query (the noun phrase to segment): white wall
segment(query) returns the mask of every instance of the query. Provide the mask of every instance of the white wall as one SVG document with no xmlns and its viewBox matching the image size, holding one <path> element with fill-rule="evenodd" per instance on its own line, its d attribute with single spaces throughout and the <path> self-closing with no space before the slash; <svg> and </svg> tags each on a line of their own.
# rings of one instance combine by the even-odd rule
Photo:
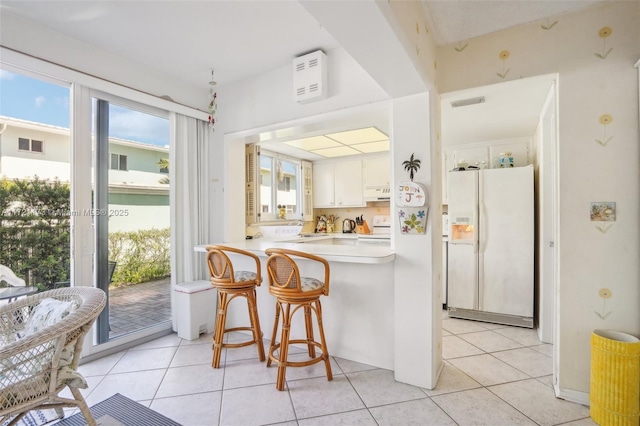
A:
<svg viewBox="0 0 640 426">
<path fill-rule="evenodd" d="M 214 209 L 215 223 L 227 223 L 226 227 L 217 229 L 212 237 L 216 241 L 231 241 L 244 238 L 244 221 L 235 220 L 244 210 L 244 144 L 254 139 L 261 132 L 297 127 L 307 124 L 321 129 L 323 124 L 340 116 L 348 117 L 361 111 L 361 106 L 377 102 L 389 98 L 358 64 L 342 48 L 328 52 L 328 76 L 329 98 L 306 104 L 299 104 L 294 100 L 292 90 L 293 76 L 291 67 L 286 66 L 259 77 L 221 88 L 218 92 L 218 103 L 225 108 L 219 107 L 213 144 L 225 150 L 214 150 L 212 170 L 215 176 L 212 187 L 213 205 L 224 206 L 224 210 Z"/>
<path fill-rule="evenodd" d="M 502 81 L 495 73 L 504 67 L 511 70 L 506 80 L 558 72 L 559 169 L 559 238 L 555 247 L 559 250 L 558 313 L 558 388 L 561 394 L 588 404 L 590 365 L 590 336 L 593 329 L 610 328 L 640 336 L 640 285 L 640 237 L 640 145 L 638 141 L 638 79 L 633 65 L 640 56 L 640 8 L 638 2 L 612 1 L 576 14 L 559 16 L 549 21 L 558 23 L 548 30 L 540 27 L 547 22 L 534 22 L 469 40 L 464 51 L 456 51 L 454 45 L 441 47 L 438 52 L 439 90 L 444 92 L 485 85 Z M 617 203 L 617 219 L 606 233 L 600 232 L 589 217 L 590 202 L 613 201 Z M 612 297 L 605 301 L 598 293 L 603 288 L 611 289 Z M 605 148 L 595 141 L 603 138 L 605 130 L 607 137 L 613 137 Z M 611 314 L 604 319 L 597 315 L 605 305 Z M 604 125 L 599 119 L 607 113 L 614 120 Z M 510 53 L 506 60 L 500 60 L 499 53 L 506 50 Z"/>
<path fill-rule="evenodd" d="M 109 204 L 109 211 L 117 213 L 110 216 L 109 221 L 109 232 L 123 232 L 154 229 L 164 229 L 169 228 L 170 218 L 170 209 L 169 205 L 163 206 L 118 205 Z"/>
<path fill-rule="evenodd" d="M 24 127 L 18 127 L 8 123 L 7 129 L 0 135 L 0 177 L 4 176 L 10 179 L 23 178 L 27 175 L 32 177 L 37 174 L 40 179 L 51 179 L 58 178 L 62 181 L 69 181 L 70 173 L 70 152 L 68 131 L 62 135 L 58 131 L 46 132 Z M 22 151 L 18 149 L 18 138 L 24 138 L 43 141 L 43 153 Z"/>
<path fill-rule="evenodd" d="M 427 93 L 394 99 L 393 117 L 392 180 L 395 184 L 409 180 L 409 176 L 401 166 L 402 162 L 409 159 L 412 154 L 421 161 L 421 166 L 413 180 L 425 186 L 430 200 L 426 233 L 419 235 L 401 235 L 396 213 L 396 204 L 392 196 L 391 212 L 396 252 L 394 284 L 395 334 L 395 378 L 399 381 L 431 389 L 435 387 L 442 364 L 441 347 L 442 342 L 441 323 L 441 268 L 442 264 L 440 188 L 439 155 L 432 138 L 434 130 L 429 118 L 435 103 Z"/>
</svg>

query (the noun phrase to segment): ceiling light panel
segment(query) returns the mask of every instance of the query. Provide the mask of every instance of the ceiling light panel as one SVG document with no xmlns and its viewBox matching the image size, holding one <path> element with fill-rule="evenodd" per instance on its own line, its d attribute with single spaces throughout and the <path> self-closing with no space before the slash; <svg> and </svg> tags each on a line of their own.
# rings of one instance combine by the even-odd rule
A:
<svg viewBox="0 0 640 426">
<path fill-rule="evenodd" d="M 388 136 L 373 126 L 366 128 L 348 131 L 326 134 L 327 137 L 348 145 L 388 140 Z"/>
<path fill-rule="evenodd" d="M 285 144 L 308 151 L 335 147 L 342 146 L 340 143 L 333 140 L 324 136 L 316 136 L 312 137 L 288 141 L 284 142 Z"/>
<path fill-rule="evenodd" d="M 340 146 L 338 147 L 316 150 L 310 151 L 316 154 L 328 158 L 345 156 L 362 154 L 360 152 L 347 146 Z"/>
<path fill-rule="evenodd" d="M 389 141 L 387 140 L 385 141 L 374 142 L 352 145 L 351 147 L 363 153 L 372 153 L 389 151 L 390 145 Z"/>
</svg>

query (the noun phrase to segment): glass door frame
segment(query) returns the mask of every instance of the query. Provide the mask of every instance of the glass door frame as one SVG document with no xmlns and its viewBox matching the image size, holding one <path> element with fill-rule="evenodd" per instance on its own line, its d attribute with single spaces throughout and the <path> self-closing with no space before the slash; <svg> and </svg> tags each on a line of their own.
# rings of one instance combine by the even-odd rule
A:
<svg viewBox="0 0 640 426">
<path fill-rule="evenodd" d="M 111 103 L 143 113 L 158 116 L 170 120 L 170 112 L 151 106 L 96 90 L 89 90 L 89 104 L 94 115 L 95 129 L 95 140 L 93 144 L 95 151 L 95 163 L 93 159 L 87 164 L 93 164 L 89 171 L 89 176 L 93 175 L 95 186 L 95 205 L 86 207 L 96 212 L 93 218 L 94 248 L 94 276 L 92 282 L 108 294 L 109 290 L 108 215 L 99 213 L 108 211 L 110 157 L 109 148 L 109 107 Z M 96 322 L 96 329 L 93 352 L 98 348 L 110 349 L 117 346 L 125 344 L 173 329 L 171 322 L 162 323 L 125 335 L 110 339 L 109 322 L 109 301 Z M 84 180 L 89 183 L 89 191 L 92 191 L 91 185 L 92 179 Z"/>
<path fill-rule="evenodd" d="M 92 122 L 92 97 L 116 101 L 119 105 L 128 106 L 143 112 L 147 111 L 155 115 L 165 114 L 170 120 L 170 133 L 174 134 L 174 120 L 170 118 L 176 113 L 206 121 L 207 117 L 206 113 L 187 106 L 176 103 L 57 64 L 0 46 L 0 61 L 3 69 L 39 78 L 49 78 L 70 86 L 70 107 L 71 117 L 69 126 L 71 146 L 71 211 L 78 212 L 92 208 L 92 163 L 93 159 Z M 94 265 L 95 235 L 91 216 L 78 214 L 71 217 L 71 261 L 70 280 L 74 286 L 94 286 Z M 114 341 L 98 345 L 94 337 L 84 339 L 83 354 L 84 358 L 128 344 L 133 344 L 144 339 L 138 335 L 130 335 Z M 150 333 L 168 332 L 166 328 L 159 330 L 149 330 Z"/>
</svg>

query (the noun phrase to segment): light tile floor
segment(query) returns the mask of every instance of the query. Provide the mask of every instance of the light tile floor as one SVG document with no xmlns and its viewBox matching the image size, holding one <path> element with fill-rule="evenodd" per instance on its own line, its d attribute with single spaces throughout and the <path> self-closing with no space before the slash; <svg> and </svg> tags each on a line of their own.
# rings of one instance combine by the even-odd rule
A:
<svg viewBox="0 0 640 426">
<path fill-rule="evenodd" d="M 540 343 L 534 330 L 449 318 L 443 314 L 443 345 L 444 369 L 435 390 L 423 389 L 394 381 L 393 372 L 335 357 L 331 358 L 334 381 L 326 381 L 323 363 L 308 367 L 287 369 L 287 389 L 282 392 L 275 390 L 276 366 L 268 367 L 258 361 L 255 346 L 224 350 L 221 369 L 211 369 L 211 335 L 201 336 L 198 340 L 186 341 L 173 334 L 81 366 L 80 371 L 88 378 L 89 388 L 85 393 L 89 405 L 96 404 L 117 392 L 137 401 L 187 426 L 224 425 L 421 425 L 594 425 L 587 407 L 555 398 L 551 384 L 552 372 L 551 345 Z M 306 357 L 302 352 L 293 357 Z"/>
</svg>

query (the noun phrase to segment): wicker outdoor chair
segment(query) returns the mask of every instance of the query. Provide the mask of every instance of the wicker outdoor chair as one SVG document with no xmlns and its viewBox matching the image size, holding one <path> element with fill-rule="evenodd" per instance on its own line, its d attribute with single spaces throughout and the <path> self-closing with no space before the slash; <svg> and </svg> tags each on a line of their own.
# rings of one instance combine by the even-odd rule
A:
<svg viewBox="0 0 640 426">
<path fill-rule="evenodd" d="M 97 425 L 79 389 L 87 387 L 86 381 L 77 370 L 84 338 L 106 303 L 106 295 L 101 289 L 86 287 L 74 287 L 52 290 L 21 298 L 14 302 L 0 306 L 0 425 L 10 420 L 9 426 L 17 423 L 28 411 L 36 409 L 55 409 L 60 418 L 64 416 L 62 407 L 78 407 L 89 425 Z M 58 396 L 68 386 L 75 400 Z M 58 309 L 43 311 L 48 306 Z"/>
</svg>

